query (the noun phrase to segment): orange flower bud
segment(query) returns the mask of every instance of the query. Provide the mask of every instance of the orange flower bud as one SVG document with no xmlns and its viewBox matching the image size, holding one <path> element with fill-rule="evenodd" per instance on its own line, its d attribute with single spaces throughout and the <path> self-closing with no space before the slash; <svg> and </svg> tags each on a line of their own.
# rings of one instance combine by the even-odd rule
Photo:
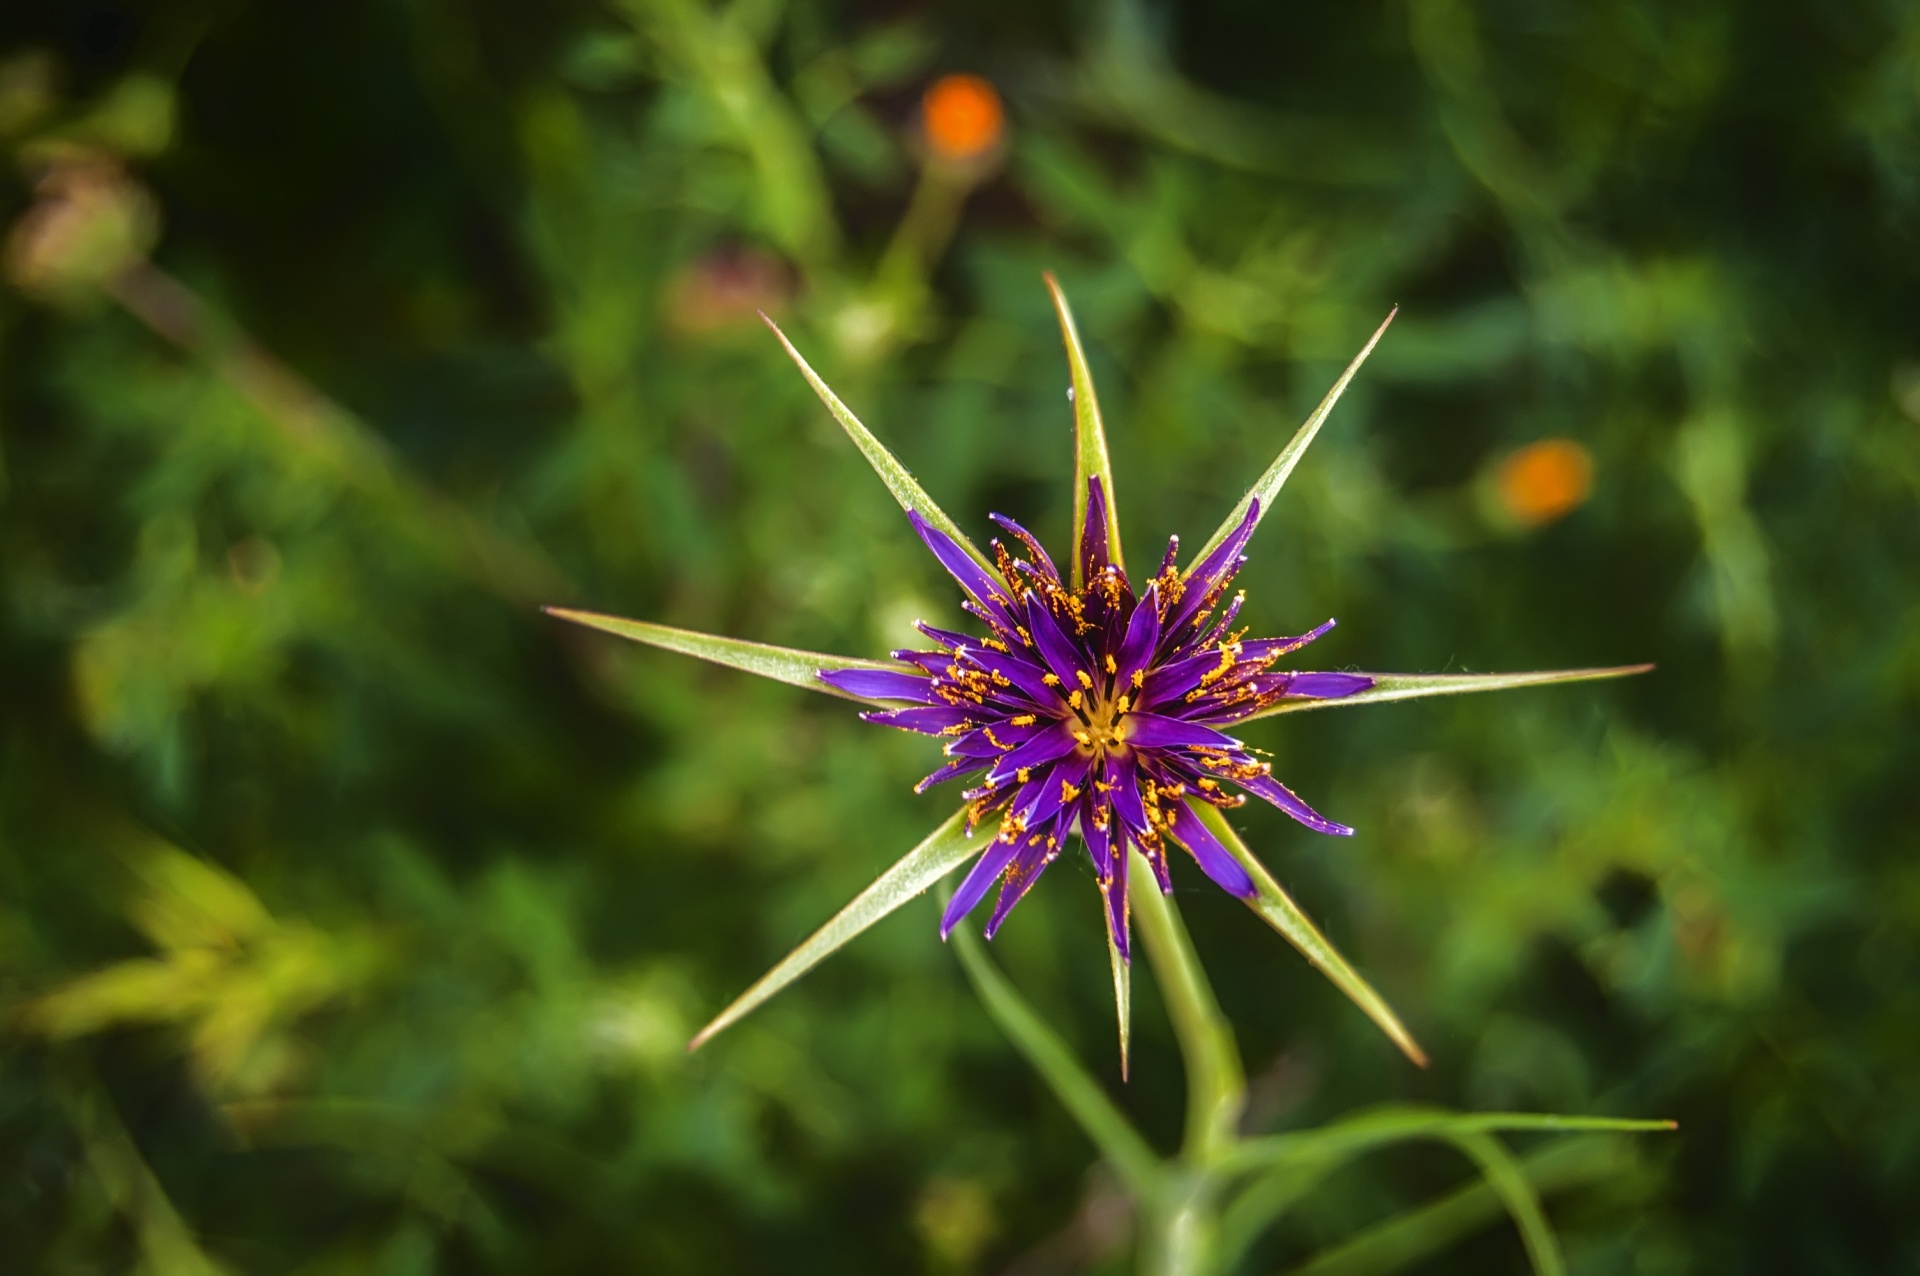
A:
<svg viewBox="0 0 1920 1276">
<path fill-rule="evenodd" d="M 962 163 L 979 159 L 1000 144 L 1004 130 L 1004 112 L 999 94 L 987 80 L 970 74 L 950 74 L 939 79 L 927 91 L 922 100 L 923 132 L 930 155 L 945 161 Z"/>
<path fill-rule="evenodd" d="M 1570 439 L 1549 439 L 1530 444 L 1509 455 L 1499 466 L 1496 482 L 1500 503 L 1506 512 L 1524 526 L 1536 527 L 1559 519 L 1585 502 L 1591 490 L 1592 458 L 1585 448 Z"/>
</svg>

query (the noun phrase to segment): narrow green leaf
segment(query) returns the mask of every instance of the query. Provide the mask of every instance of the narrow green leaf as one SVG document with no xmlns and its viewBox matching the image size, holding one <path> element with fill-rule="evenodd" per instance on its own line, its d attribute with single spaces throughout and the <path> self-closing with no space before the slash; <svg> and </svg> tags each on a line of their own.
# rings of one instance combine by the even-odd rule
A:
<svg viewBox="0 0 1920 1276">
<path fill-rule="evenodd" d="M 1209 1165 L 1235 1143 L 1235 1127 L 1246 1099 L 1244 1071 L 1231 1028 L 1224 1016 L 1173 900 L 1158 891 L 1151 867 L 1137 849 L 1131 853 L 1132 898 L 1136 900 L 1142 939 L 1180 1048 L 1188 1082 L 1185 1155 L 1192 1164 Z"/>
<path fill-rule="evenodd" d="M 1255 525 L 1267 515 L 1274 499 L 1330 414 L 1333 408 L 1396 316 L 1398 309 L 1396 305 L 1365 345 L 1261 477 L 1234 508 L 1220 527 L 1192 559 L 1196 564 L 1231 535 L 1245 516 L 1252 502 L 1257 498 L 1261 504 Z"/>
<path fill-rule="evenodd" d="M 1251 875 L 1258 893 L 1248 904 L 1368 1015 L 1417 1066 L 1426 1067 L 1427 1057 L 1386 1001 L 1362 978 L 1280 886 L 1216 808 L 1197 802 L 1193 809 Z"/>
<path fill-rule="evenodd" d="M 1034 1067 L 1084 1131 L 1126 1181 L 1137 1197 L 1148 1200 L 1160 1190 L 1162 1167 L 1149 1145 L 1076 1059 L 1058 1035 L 1018 993 L 988 958 L 980 941 L 964 926 L 953 931 L 953 945 L 967 974 L 989 1015 Z"/>
<path fill-rule="evenodd" d="M 1242 1141 L 1221 1164 L 1222 1173 L 1237 1173 L 1286 1164 L 1319 1161 L 1329 1156 L 1351 1156 L 1385 1144 L 1417 1138 L 1453 1138 L 1498 1132 L 1521 1133 L 1628 1133 L 1667 1132 L 1678 1128 L 1673 1120 L 1506 1112 L 1466 1113 L 1409 1105 L 1391 1105 L 1362 1112 L 1320 1128 Z"/>
<path fill-rule="evenodd" d="M 911 474 L 838 397 L 810 366 L 771 318 L 762 313 L 762 317 L 822 402 L 861 452 L 903 509 L 917 512 L 932 525 L 950 537 L 981 565 L 997 576 L 997 569 L 945 512 L 938 507 Z"/>
<path fill-rule="evenodd" d="M 1478 1166 L 1487 1183 L 1500 1198 L 1521 1234 L 1535 1276 L 1565 1276 L 1565 1267 L 1557 1241 L 1545 1217 L 1538 1197 L 1524 1170 L 1510 1152 L 1489 1133 L 1455 1135 L 1451 1141 Z"/>
<path fill-rule="evenodd" d="M 1313 1257 L 1288 1276 L 1381 1276 L 1410 1267 L 1471 1235 L 1499 1217 L 1502 1201 L 1485 1180 L 1470 1184 L 1407 1213 L 1394 1216 Z M 1535 1193 L 1553 1193 L 1604 1180 L 1630 1170 L 1632 1163 L 1614 1141 L 1584 1139 L 1555 1144 L 1528 1155 L 1521 1162 L 1522 1171 Z"/>
<path fill-rule="evenodd" d="M 787 987 L 835 951 L 980 852 L 984 844 L 969 839 L 964 830 L 965 808 L 953 815 L 877 879 L 841 911 L 732 1002 L 690 1041 L 689 1051 L 697 1048 Z"/>
<path fill-rule="evenodd" d="M 899 672 L 900 666 L 893 663 L 815 653 L 699 633 L 656 624 L 564 608 L 550 607 L 544 609 L 549 615 L 655 647 L 701 659 L 796 686 L 861 703 L 888 706 L 888 702 L 850 695 L 817 678 L 819 671 L 861 669 Z"/>
<path fill-rule="evenodd" d="M 1086 518 L 1089 478 L 1099 477 L 1106 499 L 1109 557 L 1116 566 L 1124 566 L 1113 474 L 1093 380 L 1067 299 L 1051 271 L 1043 276 L 1056 310 L 1069 363 L 1075 423 L 1075 471 L 1073 497 L 1073 542 L 1071 581 L 1076 588 L 1083 584 L 1081 569 L 1081 540 Z"/>
<path fill-rule="evenodd" d="M 1336 699 L 1306 699 L 1282 702 L 1245 718 L 1245 722 L 1278 714 L 1383 702 L 1631 676 L 1652 670 L 1656 666 L 1645 663 L 1625 666 L 1496 674 L 1421 675 L 1399 674 L 1374 674 L 1375 685 L 1367 690 Z"/>
<path fill-rule="evenodd" d="M 1129 1079 L 1130 1065 L 1131 998 L 1131 965 L 1123 955 L 1108 928 L 1107 937 L 1116 1005 L 1120 1070 L 1123 1083 Z M 1102 925 L 1105 930 L 1105 901 L 1103 897 L 1100 901 L 1102 912 Z"/>
</svg>

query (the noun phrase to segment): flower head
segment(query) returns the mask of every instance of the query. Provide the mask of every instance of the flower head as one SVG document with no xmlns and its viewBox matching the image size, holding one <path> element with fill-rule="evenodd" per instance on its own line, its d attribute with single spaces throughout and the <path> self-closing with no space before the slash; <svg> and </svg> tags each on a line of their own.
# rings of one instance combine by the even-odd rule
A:
<svg viewBox="0 0 1920 1276">
<path fill-rule="evenodd" d="M 1344 835 L 1352 830 L 1321 817 L 1278 781 L 1242 742 L 1222 729 L 1250 719 L 1301 710 L 1616 677 L 1649 669 L 1646 665 L 1501 674 L 1361 674 L 1296 672 L 1275 667 L 1332 627 L 1331 621 L 1299 636 L 1249 640 L 1235 627 L 1243 596 L 1227 597 L 1255 527 L 1391 321 L 1392 313 L 1184 572 L 1176 567 L 1177 539 L 1140 590 L 1123 569 L 1110 463 L 1093 383 L 1065 297 L 1049 275 L 1074 387 L 1076 536 L 1064 573 L 1025 528 L 995 514 L 1012 545 L 995 539 L 983 554 L 774 327 L 789 356 L 907 514 L 913 528 L 966 594 L 963 605 L 987 630 L 979 637 L 920 626 L 935 648 L 893 652 L 893 663 L 807 652 L 586 612 L 549 608 L 557 616 L 626 638 L 869 705 L 867 719 L 943 739 L 947 761 L 918 787 L 971 775 L 965 804 L 716 1016 L 690 1043 L 696 1047 L 761 1005 L 859 933 L 971 860 L 972 867 L 941 918 L 943 937 L 1000 882 L 989 937 L 1077 833 L 1105 897 L 1124 1075 L 1128 1032 L 1128 866 L 1136 853 L 1163 892 L 1170 890 L 1169 847 L 1186 851 L 1212 880 L 1247 904 L 1326 975 L 1416 1063 L 1426 1058 L 1396 1014 L 1292 900 L 1219 813 L 1255 795 L 1319 832 Z M 974 829 L 997 814 L 996 835 L 983 843 Z"/>
<path fill-rule="evenodd" d="M 1128 849 L 1139 848 L 1163 892 L 1171 892 L 1168 846 L 1184 849 L 1215 884 L 1243 899 L 1257 894 L 1252 877 L 1193 811 L 1190 802 L 1227 809 L 1257 795 L 1317 832 L 1345 835 L 1353 830 L 1320 816 L 1271 775 L 1271 767 L 1221 729 L 1288 698 L 1339 698 L 1374 686 L 1369 675 L 1276 671 L 1275 664 L 1327 632 L 1332 620 L 1300 636 L 1249 640 L 1235 625 L 1245 594 L 1227 595 L 1259 513 L 1257 498 L 1230 537 L 1184 573 L 1175 566 L 1180 542 L 1174 537 L 1154 577 L 1139 592 L 1108 552 L 1106 497 L 1098 476 L 1089 478 L 1077 587 L 1073 589 L 1035 538 L 1011 519 L 993 515 L 1022 556 L 998 539 L 989 542 L 999 573 L 991 573 L 917 512 L 908 513 L 915 530 L 968 596 L 962 606 L 988 628 L 983 639 L 921 625 L 935 650 L 893 652 L 903 671 L 827 670 L 820 679 L 850 694 L 905 704 L 861 715 L 871 721 L 942 738 L 948 762 L 921 782 L 919 790 L 970 774 L 968 828 L 998 812 L 998 831 L 952 898 L 940 923 L 945 937 L 998 880 L 1001 889 L 986 932 L 989 937 L 1076 834 L 1092 862 L 1116 951 L 1127 956 Z"/>
</svg>

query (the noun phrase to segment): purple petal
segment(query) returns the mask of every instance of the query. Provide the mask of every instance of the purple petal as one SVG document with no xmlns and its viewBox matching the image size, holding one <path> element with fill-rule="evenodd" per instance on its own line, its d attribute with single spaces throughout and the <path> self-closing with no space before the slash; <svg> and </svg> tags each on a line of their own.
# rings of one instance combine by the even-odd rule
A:
<svg viewBox="0 0 1920 1276">
<path fill-rule="evenodd" d="M 955 757 L 963 756 L 991 760 L 1004 756 L 1025 745 L 1053 724 L 1049 722 L 1038 722 L 1030 726 L 1014 727 L 1002 722 L 989 724 L 961 736 L 946 748 L 947 755 Z"/>
<path fill-rule="evenodd" d="M 1126 688 L 1135 672 L 1144 670 L 1158 644 L 1160 634 L 1158 589 L 1156 585 L 1150 584 L 1134 609 L 1116 657 L 1118 687 Z"/>
<path fill-rule="evenodd" d="M 823 682 L 851 695 L 872 699 L 903 700 L 930 705 L 935 701 L 932 679 L 923 675 L 881 670 L 849 669 L 820 671 L 817 676 Z"/>
<path fill-rule="evenodd" d="M 1218 650 L 1209 650 L 1155 667 L 1146 675 L 1138 702 L 1143 708 L 1178 704 L 1187 693 L 1199 686 L 1203 678 L 1221 663 Z"/>
<path fill-rule="evenodd" d="M 1289 696 L 1328 699 L 1341 698 L 1372 688 L 1376 680 L 1368 675 L 1333 673 L 1301 673 L 1292 675 L 1284 693 Z"/>
<path fill-rule="evenodd" d="M 1227 749 L 1240 748 L 1240 741 L 1211 728 L 1154 713 L 1131 712 L 1121 720 L 1120 729 L 1125 740 L 1136 748 L 1161 749 L 1200 747 Z"/>
<path fill-rule="evenodd" d="M 1065 723 L 1056 722 L 1042 729 L 1024 744 L 1000 758 L 989 775 L 986 783 L 997 785 L 1013 777 L 1022 768 L 1036 768 L 1060 758 L 1074 749 L 1077 743 Z"/>
<path fill-rule="evenodd" d="M 966 634 L 937 628 L 922 621 L 915 621 L 915 628 L 928 637 L 950 650 L 966 645 L 979 643 L 978 639 Z"/>
<path fill-rule="evenodd" d="M 1088 497 L 1080 540 L 1081 580 L 1092 582 L 1110 564 L 1107 505 L 1102 483 L 1097 475 L 1088 478 Z"/>
<path fill-rule="evenodd" d="M 1032 564 L 1046 577 L 1058 585 L 1061 581 L 1057 568 L 1044 548 L 1026 529 L 1011 519 L 996 513 L 988 515 L 992 521 L 1018 539 L 1027 550 Z"/>
<path fill-rule="evenodd" d="M 1025 611 L 1029 629 L 1036 649 L 1050 670 L 1062 683 L 1060 694 L 1063 698 L 1079 687 L 1078 675 L 1089 671 L 1085 657 L 1060 628 L 1046 603 L 1036 595 L 1029 595 Z"/>
<path fill-rule="evenodd" d="M 1205 874 L 1227 892 L 1241 898 L 1252 898 L 1257 892 L 1254 882 L 1245 869 L 1198 817 L 1184 800 L 1173 803 L 1169 830 L 1174 838 L 1192 854 Z"/>
<path fill-rule="evenodd" d="M 944 750 L 949 756 L 988 759 L 995 758 L 1026 743 L 1052 723 L 1037 723 L 1029 726 L 1015 727 L 1002 722 L 994 722 L 960 736 Z"/>
<path fill-rule="evenodd" d="M 1070 754 L 1052 763 L 1035 795 L 1023 807 L 1018 797 L 1014 809 L 1020 811 L 1030 829 L 1038 828 L 1042 822 L 1053 819 L 1065 804 L 1075 799 L 1067 793 L 1068 785 L 1079 795 L 1090 787 L 1089 760 Z"/>
<path fill-rule="evenodd" d="M 1178 535 L 1172 535 L 1170 539 L 1162 561 L 1156 574 L 1156 578 L 1163 576 L 1174 567 L 1178 557 L 1180 542 Z"/>
<path fill-rule="evenodd" d="M 909 510 L 907 515 L 914 528 L 939 562 L 971 597 L 987 611 L 1011 624 L 1005 609 L 1008 601 L 1006 589 L 950 537 L 932 526 L 916 511 Z"/>
<path fill-rule="evenodd" d="M 985 765 L 985 760 L 973 758 L 959 758 L 944 765 L 915 785 L 915 793 L 923 793 L 935 786 L 948 780 L 981 768 Z"/>
<path fill-rule="evenodd" d="M 1188 596 L 1193 596 L 1197 592 L 1203 594 L 1231 569 L 1241 554 L 1259 518 L 1260 508 L 1258 498 L 1253 498 L 1241 522 L 1231 534 L 1187 574 Z"/>
<path fill-rule="evenodd" d="M 1260 506 L 1256 497 L 1236 530 L 1182 578 L 1186 589 L 1163 627 L 1168 634 L 1178 634 L 1202 611 L 1210 595 L 1237 572 L 1241 562 L 1241 554 L 1258 520 Z"/>
<path fill-rule="evenodd" d="M 1156 882 L 1163 895 L 1172 895 L 1173 888 L 1165 854 L 1163 849 L 1150 846 L 1142 846 L 1142 856 L 1147 862 L 1155 877 Z"/>
<path fill-rule="evenodd" d="M 984 932 L 987 939 L 992 939 L 1011 910 L 1024 896 L 1056 857 L 1066 838 L 1066 830 L 1063 824 L 1045 826 L 1024 836 L 1020 850 L 1003 879 L 996 906 Z M 1053 845 L 1047 845 L 1050 837 Z"/>
<path fill-rule="evenodd" d="M 963 726 L 971 720 L 972 716 L 969 710 L 954 706 L 941 705 L 866 712 L 859 715 L 866 721 L 936 736 L 945 734 L 953 728 Z"/>
<path fill-rule="evenodd" d="M 1130 962 L 1130 925 L 1128 891 L 1128 858 L 1125 853 L 1125 837 L 1116 837 L 1108 854 L 1112 870 L 1109 877 L 1102 885 L 1110 935 L 1115 949 L 1123 962 Z"/>
<path fill-rule="evenodd" d="M 1105 781 L 1110 787 L 1109 797 L 1112 801 L 1115 816 L 1125 827 L 1144 834 L 1149 826 L 1139 792 L 1135 760 L 1130 752 L 1125 757 L 1109 754 L 1106 760 Z"/>
<path fill-rule="evenodd" d="M 889 652 L 892 659 L 920 668 L 925 673 L 931 675 L 944 672 L 954 659 L 953 653 L 948 650 L 922 651 L 903 649 Z"/>
<path fill-rule="evenodd" d="M 1250 662 L 1283 656 L 1306 646 L 1336 627 L 1336 620 L 1330 620 L 1301 636 L 1253 640 L 1243 643 L 1243 657 Z"/>
<path fill-rule="evenodd" d="M 1014 843 L 996 837 L 977 861 L 950 901 L 941 919 L 940 932 L 942 940 L 947 939 L 953 929 L 982 898 L 1019 849 Z"/>
<path fill-rule="evenodd" d="M 1064 693 L 1045 683 L 1046 668 L 1015 655 L 975 644 L 959 650 L 955 658 L 966 664 L 1006 678 L 1011 685 L 1037 706 L 1060 710 Z"/>
<path fill-rule="evenodd" d="M 1252 779 L 1231 781 L 1246 791 L 1268 801 L 1302 824 L 1318 832 L 1340 836 L 1352 836 L 1353 828 L 1328 820 L 1314 811 L 1291 791 L 1270 776 L 1260 776 Z"/>
<path fill-rule="evenodd" d="M 1083 843 L 1099 880 L 1106 880 L 1111 867 L 1108 859 L 1111 828 L 1111 817 L 1105 830 L 1100 828 L 1094 818 L 1096 811 L 1106 803 L 1096 792 L 1090 790 L 1080 802 L 1079 827 Z"/>
</svg>

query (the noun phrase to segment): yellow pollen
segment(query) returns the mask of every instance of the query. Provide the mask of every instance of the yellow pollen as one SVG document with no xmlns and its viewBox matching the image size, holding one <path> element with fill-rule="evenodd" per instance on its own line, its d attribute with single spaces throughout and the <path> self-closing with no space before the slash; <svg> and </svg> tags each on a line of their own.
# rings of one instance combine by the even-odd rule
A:
<svg viewBox="0 0 1920 1276">
<path fill-rule="evenodd" d="M 1021 714 L 1013 717 L 1009 719 L 1009 725 L 1022 727 L 1032 725 L 1036 722 L 1037 719 L 1035 714 Z"/>
<path fill-rule="evenodd" d="M 1050 672 L 1043 674 L 1042 680 L 1045 685 L 1052 686 L 1056 686 L 1060 685 L 1060 679 L 1055 675 Z"/>
<path fill-rule="evenodd" d="M 1016 769 L 1016 778 L 1018 782 L 1023 784 L 1029 781 L 1031 773 L 1030 768 L 1023 768 Z"/>
<path fill-rule="evenodd" d="M 1085 670 L 1076 670 L 1076 676 L 1083 689 L 1092 689 L 1093 684 L 1091 678 Z"/>
<path fill-rule="evenodd" d="M 1105 658 L 1105 669 L 1108 674 L 1112 675 L 1117 673 L 1117 665 L 1114 655 L 1108 654 Z"/>
<path fill-rule="evenodd" d="M 1145 670 L 1135 670 L 1131 677 L 1132 684 L 1135 689 L 1139 689 L 1143 686 L 1145 675 Z"/>
<path fill-rule="evenodd" d="M 1081 796 L 1082 790 L 1075 787 L 1068 781 L 1062 780 L 1062 803 L 1069 803 Z"/>
<path fill-rule="evenodd" d="M 1082 691 L 1076 689 L 1069 695 L 1068 702 L 1073 709 L 1078 710 L 1084 706 L 1084 695 Z"/>
</svg>

